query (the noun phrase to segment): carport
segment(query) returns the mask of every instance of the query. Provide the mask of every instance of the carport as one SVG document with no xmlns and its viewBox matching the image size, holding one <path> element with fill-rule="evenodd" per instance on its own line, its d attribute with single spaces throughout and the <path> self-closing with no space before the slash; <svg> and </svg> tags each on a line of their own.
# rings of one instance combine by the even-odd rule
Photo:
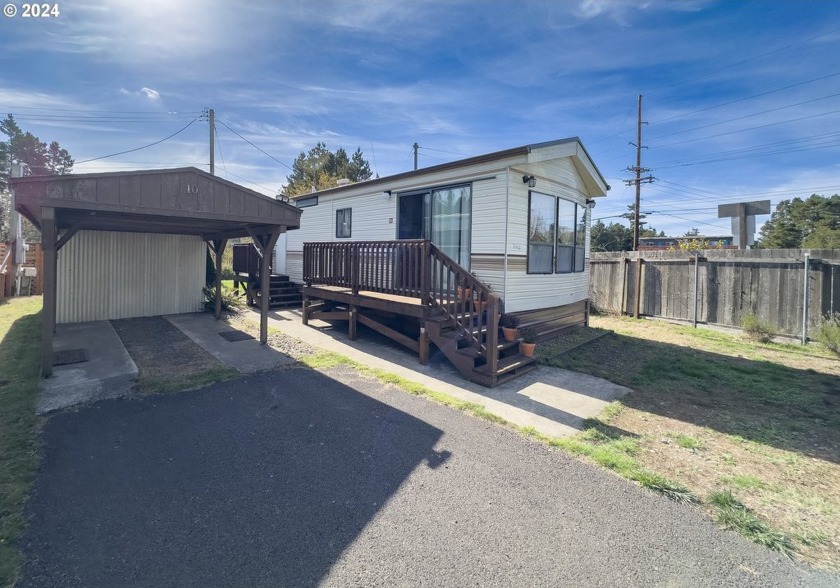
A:
<svg viewBox="0 0 840 588">
<path fill-rule="evenodd" d="M 269 289 L 271 253 L 281 233 L 299 227 L 301 210 L 193 167 L 173 169 L 73 175 L 12 178 L 11 183 L 16 210 L 27 218 L 41 231 L 44 257 L 42 332 L 42 376 L 51 376 L 53 361 L 53 339 L 56 323 L 58 268 L 59 252 L 77 235 L 97 232 L 146 234 L 150 243 L 159 235 L 198 236 L 209 245 L 215 256 L 217 293 L 220 289 L 222 256 L 229 238 L 251 237 L 261 256 L 262 292 Z M 83 252 L 61 261 L 82 266 L 93 257 L 106 259 L 99 265 L 99 276 L 110 267 L 112 273 L 134 262 L 138 251 L 161 251 L 161 247 L 141 249 L 137 246 L 110 249 L 94 237 L 86 241 Z M 84 283 L 77 291 L 65 292 L 70 306 L 83 303 L 81 292 L 92 293 L 98 284 Z M 266 343 L 269 296 L 261 296 L 260 342 Z M 186 270 L 191 272 L 204 271 L 205 258 L 201 256 L 201 267 L 197 268 L 194 247 Z M 127 287 L 119 282 L 115 291 L 107 294 L 112 297 L 128 297 Z M 143 279 L 154 284 L 165 279 L 150 271 Z M 216 296 L 216 318 L 221 316 L 221 297 Z M 184 297 L 201 296 L 200 288 L 193 294 L 191 287 Z M 154 290 L 162 297 L 167 296 L 165 286 Z M 153 260 L 163 267 L 171 259 Z M 136 316 L 155 314 L 136 309 Z M 123 315 L 103 318 L 127 318 Z"/>
</svg>

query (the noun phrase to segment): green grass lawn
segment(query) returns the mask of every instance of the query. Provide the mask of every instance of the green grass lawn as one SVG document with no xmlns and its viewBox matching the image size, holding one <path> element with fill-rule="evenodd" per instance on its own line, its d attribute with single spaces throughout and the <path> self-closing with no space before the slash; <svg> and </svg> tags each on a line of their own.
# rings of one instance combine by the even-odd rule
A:
<svg viewBox="0 0 840 588">
<path fill-rule="evenodd" d="M 12 298 L 0 305 L 0 586 L 12 585 L 16 581 L 21 561 L 19 541 L 25 526 L 23 510 L 25 500 L 37 471 L 38 463 L 37 420 L 35 406 L 40 377 L 40 321 L 41 297 Z"/>
</svg>

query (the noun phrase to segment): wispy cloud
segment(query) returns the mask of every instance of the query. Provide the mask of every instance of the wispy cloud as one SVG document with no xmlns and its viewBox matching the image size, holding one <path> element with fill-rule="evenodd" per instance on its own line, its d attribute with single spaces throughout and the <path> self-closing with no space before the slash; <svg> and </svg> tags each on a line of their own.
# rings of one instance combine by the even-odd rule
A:
<svg viewBox="0 0 840 588">
<path fill-rule="evenodd" d="M 138 91 L 133 91 L 122 87 L 118 90 L 120 94 L 126 96 L 142 96 L 153 102 L 157 102 L 160 101 L 161 97 L 160 93 L 158 91 L 148 87 L 141 87 Z"/>
<path fill-rule="evenodd" d="M 582 18 L 589 19 L 600 17 L 606 17 L 623 26 L 628 26 L 634 20 L 632 16 L 644 12 L 659 10 L 690 12 L 699 11 L 711 3 L 711 0 L 682 0 L 678 1 L 660 0 L 581 0 L 576 9 L 576 14 Z"/>
</svg>

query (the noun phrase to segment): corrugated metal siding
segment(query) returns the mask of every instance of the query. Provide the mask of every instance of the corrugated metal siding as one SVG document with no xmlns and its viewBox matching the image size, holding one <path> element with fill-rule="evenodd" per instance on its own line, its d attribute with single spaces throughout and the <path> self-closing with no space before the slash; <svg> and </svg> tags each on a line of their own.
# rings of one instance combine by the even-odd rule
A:
<svg viewBox="0 0 840 588">
<path fill-rule="evenodd" d="M 80 231 L 60 251 L 58 257 L 57 306 L 57 323 L 68 323 L 192 312 L 202 310 L 202 287 L 205 281 L 206 245 L 196 236 L 90 231 Z"/>
</svg>

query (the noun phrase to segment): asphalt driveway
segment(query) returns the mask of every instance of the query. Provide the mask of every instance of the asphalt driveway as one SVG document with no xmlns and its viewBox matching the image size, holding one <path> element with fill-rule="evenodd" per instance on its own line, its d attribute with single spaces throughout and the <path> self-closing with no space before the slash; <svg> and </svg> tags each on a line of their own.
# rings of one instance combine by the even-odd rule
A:
<svg viewBox="0 0 840 588">
<path fill-rule="evenodd" d="M 191 392 L 134 399 L 114 399 L 50 416 L 43 429 L 43 461 L 28 507 L 30 523 L 24 542 L 26 559 L 21 586 L 619 586 L 837 586 L 838 576 L 812 573 L 780 556 L 719 529 L 698 512 L 643 490 L 622 479 L 491 424 L 360 377 L 346 368 L 322 374 L 302 368 L 254 375 Z"/>
</svg>

